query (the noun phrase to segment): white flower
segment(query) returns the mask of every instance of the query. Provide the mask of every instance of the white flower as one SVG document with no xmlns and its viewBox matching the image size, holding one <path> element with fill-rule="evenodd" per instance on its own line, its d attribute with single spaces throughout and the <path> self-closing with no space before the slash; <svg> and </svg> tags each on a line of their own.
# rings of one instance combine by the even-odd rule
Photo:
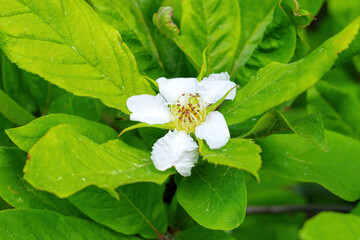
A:
<svg viewBox="0 0 360 240">
<path fill-rule="evenodd" d="M 170 131 L 163 137 L 158 140 L 154 145 L 151 157 L 157 170 L 163 171 L 174 166 L 179 173 L 184 176 L 191 176 L 191 169 L 197 161 L 199 153 L 197 144 L 190 135 L 191 133 L 195 134 L 197 138 L 205 140 L 211 149 L 221 148 L 228 142 L 230 135 L 224 116 L 220 112 L 216 111 L 207 113 L 207 106 L 215 103 L 222 98 L 228 93 L 225 99 L 233 100 L 236 94 L 235 83 L 230 81 L 230 77 L 227 73 L 212 74 L 199 82 L 195 78 L 176 78 L 170 79 L 162 78 L 156 79 L 159 86 L 159 94 L 155 96 L 151 95 L 138 95 L 128 98 L 127 103 L 128 109 L 132 112 L 130 116 L 131 120 L 143 122 L 151 125 L 156 124 L 161 124 L 172 123 L 175 129 L 174 131 Z"/>
</svg>

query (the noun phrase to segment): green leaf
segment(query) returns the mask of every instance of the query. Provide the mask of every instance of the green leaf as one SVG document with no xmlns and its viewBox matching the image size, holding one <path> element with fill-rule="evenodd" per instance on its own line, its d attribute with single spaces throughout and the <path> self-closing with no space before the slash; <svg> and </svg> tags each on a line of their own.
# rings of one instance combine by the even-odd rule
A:
<svg viewBox="0 0 360 240">
<path fill-rule="evenodd" d="M 79 116 L 90 120 L 97 121 L 101 118 L 102 105 L 99 100 L 93 98 L 76 96 L 72 94 L 64 94 L 51 103 L 49 109 L 48 113 L 62 113 Z"/>
<path fill-rule="evenodd" d="M 0 46 L 12 62 L 16 63 L 20 67 L 30 72 L 38 74 L 47 80 L 77 95 L 99 98 L 107 105 L 121 110 L 127 113 L 126 100 L 129 96 L 146 93 L 153 93 L 148 83 L 138 72 L 133 55 L 122 41 L 121 37 L 117 31 L 103 22 L 85 1 L 77 0 L 54 0 L 46 1 L 0 0 L 1 11 L 0 24 Z"/>
<path fill-rule="evenodd" d="M 326 72 L 330 70 L 339 53 L 348 47 L 359 30 L 360 17 L 341 32 L 326 42 L 306 57 L 294 63 L 289 64 L 271 63 L 259 71 L 255 79 L 242 88 L 237 92 L 236 97 L 233 102 L 227 102 L 222 106 L 221 111 L 224 115 L 229 125 L 239 123 L 247 119 L 260 114 L 270 109 L 295 97 L 310 87 L 322 77 Z M 313 64 L 315 62 L 318 64 Z"/>
<path fill-rule="evenodd" d="M 160 58 L 159 51 L 156 46 L 154 37 L 149 33 L 152 31 L 147 24 L 143 11 L 141 8 L 142 3 L 137 0 L 130 1 L 126 0 L 119 0 L 115 1 L 109 0 L 89 0 L 90 4 L 103 20 L 118 30 L 121 35 L 123 40 L 134 54 L 138 66 L 141 73 L 156 78 L 164 75 L 163 72 L 164 64 Z"/>
<path fill-rule="evenodd" d="M 139 240 L 139 238 L 130 236 L 125 236 L 114 232 L 90 221 L 65 216 L 51 211 L 41 210 L 32 210 L 18 209 L 14 210 L 0 211 L 0 239 L 25 239 L 29 240 L 48 239 L 58 239 L 81 240 Z"/>
<path fill-rule="evenodd" d="M 63 124 L 52 128 L 47 133 L 41 140 L 37 142 L 29 152 L 32 161 L 28 161 L 24 169 L 24 178 L 35 187 L 39 189 L 48 191 L 62 198 L 67 197 L 87 186 L 94 185 L 109 191 L 115 196 L 116 194 L 114 190 L 117 186 L 138 182 L 153 182 L 161 184 L 174 170 L 163 172 L 156 170 L 150 158 L 150 153 L 129 146 L 119 140 L 113 140 L 101 145 L 94 142 L 87 137 L 79 133 L 70 125 Z"/>
<path fill-rule="evenodd" d="M 117 188 L 116 191 L 121 199 L 117 200 L 111 196 L 105 191 L 93 186 L 85 189 L 77 193 L 69 198 L 72 203 L 93 220 L 114 230 L 128 235 L 139 234 L 143 237 L 148 238 L 155 238 L 166 231 L 167 225 L 165 206 L 162 200 L 163 192 L 161 186 L 151 183 L 137 183 Z"/>
<path fill-rule="evenodd" d="M 241 15 L 241 37 L 238 44 L 237 49 L 235 53 L 235 58 L 231 72 L 232 77 L 236 71 L 247 62 L 257 47 L 261 42 L 266 28 L 271 22 L 273 18 L 274 10 L 276 4 L 278 4 L 276 0 L 262 1 L 264 0 L 237 0 L 240 7 Z"/>
<path fill-rule="evenodd" d="M 250 140 L 242 139 L 234 139 L 230 139 L 228 143 L 224 147 L 217 149 L 210 149 L 207 144 L 200 144 L 200 152 L 203 157 L 203 159 L 214 164 L 218 164 L 236 168 L 245 170 L 249 172 L 259 179 L 257 171 L 261 168 L 261 158 L 259 154 L 261 151 L 260 147 Z"/>
<path fill-rule="evenodd" d="M 292 57 L 294 53 L 296 41 L 296 33 L 293 25 L 284 11 L 277 5 L 273 14 L 271 23 L 267 25 L 267 27 L 262 37 L 262 42 L 257 44 L 256 47 L 253 51 L 251 56 L 245 63 L 238 67 L 234 73 L 237 82 L 242 86 L 254 79 L 256 74 L 259 69 L 264 67 L 270 63 L 273 62 L 287 63 Z M 264 7 L 259 7 L 259 9 L 264 10 Z M 271 2 L 270 0 L 265 2 Z"/>
<path fill-rule="evenodd" d="M 14 207 L 24 209 L 45 209 L 59 212 L 66 215 L 79 216 L 83 215 L 66 199 L 60 199 L 49 193 L 36 190 L 22 178 L 23 174 L 22 170 L 24 166 L 26 157 L 21 150 L 14 148 L 0 148 L 0 193 L 1 197 Z"/>
<path fill-rule="evenodd" d="M 328 152 L 323 152 L 316 148 L 311 144 L 307 143 L 304 139 L 299 136 L 289 134 L 273 135 L 263 140 L 259 141 L 262 150 L 263 164 L 263 169 L 268 170 L 279 176 L 294 180 L 308 182 L 314 182 L 319 184 L 326 188 L 336 195 L 348 201 L 354 201 L 360 198 L 360 188 L 358 184 L 360 180 L 360 163 L 357 158 L 360 154 L 360 142 L 334 132 L 326 131 L 328 143 Z"/>
<path fill-rule="evenodd" d="M 202 64 L 202 54 L 205 48 L 208 48 L 207 54 L 208 60 L 208 69 L 209 73 L 225 71 L 229 71 L 233 63 L 233 59 L 240 37 L 240 12 L 239 5 L 237 0 L 212 0 L 208 1 L 188 0 L 184 0 L 182 4 L 181 35 L 181 39 L 183 46 L 185 52 L 192 57 L 199 71 Z"/>
<path fill-rule="evenodd" d="M 307 95 L 307 108 L 309 112 L 319 111 L 323 114 L 324 118 L 324 124 L 325 128 L 334 131 L 347 135 L 359 140 L 360 138 L 360 111 L 359 113 L 360 105 L 360 101 L 356 96 L 352 95 L 349 91 L 345 91 L 338 88 L 328 83 L 321 81 L 312 88 L 308 90 Z"/>
<path fill-rule="evenodd" d="M 290 130 L 295 133 L 303 137 L 324 151 L 327 149 L 327 144 L 325 135 L 325 131 L 320 113 L 316 112 L 313 114 L 309 115 L 297 120 L 290 122 L 278 111 L 271 111 L 262 116 L 256 124 L 244 137 L 255 138 L 262 138 L 277 132 L 286 130 Z"/>
<path fill-rule="evenodd" d="M 50 114 L 37 119 L 26 125 L 21 127 L 11 129 L 7 129 L 6 132 L 10 138 L 18 147 L 27 152 L 32 148 L 34 144 L 42 138 L 51 128 L 61 124 L 68 124 L 72 126 L 81 134 L 89 138 L 96 143 L 101 144 L 106 142 L 111 139 L 117 139 L 117 134 L 115 130 L 105 125 L 75 116 L 63 114 Z"/>
<path fill-rule="evenodd" d="M 236 240 L 233 238 L 227 233 L 223 231 L 217 231 L 204 228 L 200 226 L 198 226 L 182 231 L 178 234 L 175 235 L 175 240 L 197 240 L 201 239 L 212 240 Z"/>
<path fill-rule="evenodd" d="M 321 239 L 334 240 L 345 239 L 352 240 L 356 240 L 360 238 L 360 217 L 351 214 L 347 214 L 332 212 L 322 212 L 314 217 L 307 221 L 304 226 L 300 232 L 301 239 L 306 240 L 316 240 Z"/>
<path fill-rule="evenodd" d="M 235 168 L 230 168 L 225 166 L 209 164 L 203 164 L 194 168 L 190 177 L 183 178 L 179 185 L 178 184 L 177 195 L 178 201 L 191 217 L 201 225 L 207 228 L 218 230 L 228 230 L 233 229 L 239 226 L 245 217 L 246 203 L 246 190 L 243 172 Z"/>
<path fill-rule="evenodd" d="M 11 98 L 0 89 L 0 103 L 1 101 L 0 109 L 0 113 L 2 114 L 9 120 L 13 123 L 17 125 L 24 125 L 31 121 L 35 119 L 35 117 L 30 113 L 23 108 Z"/>
</svg>

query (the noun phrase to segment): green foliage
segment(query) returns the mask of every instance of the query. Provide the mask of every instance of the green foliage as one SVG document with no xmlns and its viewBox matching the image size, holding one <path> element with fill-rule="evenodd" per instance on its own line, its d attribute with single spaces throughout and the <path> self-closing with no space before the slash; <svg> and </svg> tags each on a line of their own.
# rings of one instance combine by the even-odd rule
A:
<svg viewBox="0 0 360 240">
<path fill-rule="evenodd" d="M 20 149 L 12 148 L 0 148 L 0 182 L 2 183 L 0 187 L 0 196 L 14 207 L 22 209 L 35 209 L 56 211 L 63 214 L 75 216 L 82 215 L 67 199 L 60 199 L 49 193 L 37 190 L 24 180 L 22 170 L 24 166 L 26 157 Z"/>
<path fill-rule="evenodd" d="M 111 228 L 115 231 L 129 235 L 135 234 L 139 234 L 143 237 L 148 238 L 156 238 L 157 234 L 162 234 L 166 231 L 167 223 L 165 216 L 165 206 L 162 200 L 163 191 L 161 186 L 151 183 L 137 183 L 120 187 L 115 190 L 119 196 L 120 199 L 118 200 L 109 195 L 106 191 L 100 189 L 93 186 L 85 189 L 70 197 L 70 201 L 93 220 Z"/>
<path fill-rule="evenodd" d="M 52 128 L 59 125 L 66 124 L 70 125 L 75 128 L 77 132 L 89 138 L 96 143 L 101 144 L 106 142 L 112 139 L 116 139 L 117 133 L 110 127 L 75 116 L 68 115 L 64 114 L 51 114 L 46 116 L 39 118 L 24 126 L 16 128 L 11 129 L 7 129 L 6 132 L 11 139 L 18 147 L 27 152 Z"/>
<path fill-rule="evenodd" d="M 360 54 L 360 6 L 357 0 L 264 0 L 49 0 L 0 0 L 0 239 L 170 239 L 178 240 L 285 239 L 359 239 L 359 204 L 347 202 L 360 200 L 360 124 Z M 200 81 L 209 74 L 227 72 L 237 86 L 235 99 L 224 101 L 228 95 L 220 96 L 217 102 L 207 107 L 206 112 L 219 111 L 225 116 L 231 136 L 225 146 L 211 150 L 205 141 L 196 138 L 195 131 L 188 133 L 199 146 L 199 156 L 189 177 L 183 177 L 172 167 L 165 171 L 155 169 L 153 146 L 157 141 L 175 128 L 173 122 L 153 125 L 133 122 L 126 104 L 128 97 L 143 94 L 157 95 L 159 89 L 156 78 L 193 77 Z M 166 160 L 173 161 L 181 147 L 176 140 L 171 146 L 175 152 L 166 153 Z M 325 212 L 306 220 L 323 209 L 330 210 L 347 209 L 349 214 Z M 185 155 L 177 161 L 184 163 Z"/>
<path fill-rule="evenodd" d="M 125 103 L 128 96 L 145 93 L 152 93 L 150 87 L 137 70 L 133 55 L 122 41 L 118 32 L 100 19 L 85 2 L 80 0 L 70 1 L 38 1 L 34 0 L 27 2 L 15 0 L 7 1 L 1 0 L 0 4 L 3 14 L 0 20 L 0 46 L 11 60 L 27 71 L 38 74 L 47 80 L 77 95 L 95 97 L 100 99 L 107 105 L 128 112 Z M 52 9 L 51 14 L 47 9 Z M 126 79 L 133 79 L 127 82 Z M 29 21 L 32 25 L 28 26 Z"/>
<path fill-rule="evenodd" d="M 203 159 L 211 163 L 223 165 L 248 171 L 254 175 L 257 179 L 259 178 L 257 172 L 261 166 L 261 159 L 259 154 L 261 151 L 260 147 L 250 140 L 242 139 L 230 139 L 228 143 L 223 147 L 219 149 L 210 149 L 207 144 L 202 144 L 200 147 L 200 153 L 203 157 Z"/>
<path fill-rule="evenodd" d="M 319 214 L 305 223 L 305 225 L 301 231 L 300 234 L 301 239 L 306 240 L 310 240 L 325 239 L 332 240 L 345 239 L 354 240 L 359 239 L 360 235 L 360 227 L 359 229 L 360 221 L 360 217 L 350 214 L 346 214 L 331 212 L 324 212 Z"/>
<path fill-rule="evenodd" d="M 29 159 L 24 169 L 25 174 L 24 178 L 38 189 L 46 190 L 60 197 L 66 197 L 90 185 L 94 185 L 107 190 L 114 196 L 119 196 L 114 190 L 118 186 L 132 183 L 146 181 L 160 183 L 164 182 L 173 171 L 161 172 L 154 167 L 148 153 L 129 146 L 119 140 L 114 140 L 100 145 L 83 135 L 79 133 L 71 125 L 61 124 L 50 129 L 44 137 L 39 140 L 29 152 Z M 52 161 L 57 162 L 56 166 L 47 160 L 51 157 Z"/>
<path fill-rule="evenodd" d="M 360 148 L 360 142 L 333 132 L 327 131 L 326 134 L 328 142 L 328 151 L 324 152 L 316 148 L 297 135 L 273 135 L 259 142 L 262 149 L 263 164 L 263 168 L 283 177 L 299 181 L 311 182 L 315 182 L 323 186 L 340 197 L 349 201 L 354 201 L 360 199 L 360 189 L 357 183 L 360 179 L 360 163 L 358 159 Z"/>
<path fill-rule="evenodd" d="M 253 80 L 244 87 L 239 90 L 234 101 L 225 103 L 221 110 L 224 115 L 229 125 L 239 123 L 247 119 L 260 114 L 300 94 L 319 80 L 326 72 L 330 70 L 339 53 L 348 47 L 358 32 L 360 18 L 358 18 L 344 30 L 337 35 L 330 39 L 306 57 L 294 63 L 288 64 L 272 63 L 261 69 Z M 312 64 L 316 61 L 317 64 Z"/>
<path fill-rule="evenodd" d="M 272 111 L 267 113 L 260 118 L 255 125 L 245 136 L 256 139 L 265 137 L 277 132 L 289 130 L 303 137 L 314 144 L 320 148 L 324 151 L 326 151 L 327 147 L 325 132 L 321 116 L 318 112 L 315 113 L 294 121 L 290 122 L 278 111 Z"/>
<path fill-rule="evenodd" d="M 30 210 L 20 209 L 18 210 L 9 210 L 0 212 L 0 237 L 3 239 L 27 239 L 31 240 L 44 239 L 50 239 L 49 237 L 57 239 L 62 238 L 74 240 L 89 239 L 97 240 L 102 239 L 110 240 L 114 239 L 121 240 L 140 240 L 136 237 L 129 237 L 116 233 L 89 221 L 71 217 L 67 217 L 51 211 L 43 210 Z M 37 232 L 33 232 L 35 228 Z"/>
<path fill-rule="evenodd" d="M 201 225 L 207 228 L 214 229 L 228 230 L 236 228 L 243 220 L 245 216 L 246 202 L 246 190 L 243 172 L 237 169 L 219 165 L 218 166 L 211 164 L 205 164 L 197 167 L 193 170 L 193 174 L 187 178 L 183 178 L 178 187 L 177 194 L 178 201 L 181 205 L 192 217 L 196 221 Z"/>
</svg>

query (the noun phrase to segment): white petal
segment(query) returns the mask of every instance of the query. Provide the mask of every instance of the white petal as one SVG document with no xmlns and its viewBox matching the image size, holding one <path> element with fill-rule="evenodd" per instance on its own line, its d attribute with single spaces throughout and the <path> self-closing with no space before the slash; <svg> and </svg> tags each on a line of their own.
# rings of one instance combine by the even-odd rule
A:
<svg viewBox="0 0 360 240">
<path fill-rule="evenodd" d="M 216 102 L 222 98 L 230 89 L 236 86 L 235 82 L 230 81 L 230 77 L 227 72 L 222 72 L 224 73 L 216 74 L 210 74 L 209 77 L 205 77 L 203 80 L 198 83 L 198 91 L 197 91 L 207 104 L 212 104 Z M 236 93 L 236 89 L 233 89 L 227 96 L 225 99 L 232 100 L 235 98 Z"/>
<path fill-rule="evenodd" d="M 198 150 L 198 146 L 194 140 L 184 131 L 180 131 L 174 130 L 173 132 L 169 131 L 165 136 L 161 138 L 154 144 L 152 153 L 151 158 L 153 161 L 155 166 L 158 170 L 163 171 L 173 166 L 174 166 L 181 175 L 186 176 L 191 176 L 191 169 L 195 164 L 197 162 L 199 153 Z"/>
<path fill-rule="evenodd" d="M 136 95 L 131 97 L 127 99 L 127 105 L 128 109 L 132 112 L 130 116 L 130 120 L 144 122 L 148 124 L 162 124 L 170 122 L 170 111 L 167 102 L 159 94 L 155 96 L 151 95 L 143 94 L 145 95 Z"/>
<path fill-rule="evenodd" d="M 197 127 L 195 129 L 195 134 L 197 138 L 204 139 L 207 143 L 209 145 L 210 149 L 214 149 L 223 147 L 228 141 L 230 137 L 230 135 L 229 130 L 224 117 L 220 112 L 214 111 L 215 112 L 210 112 L 206 117 L 205 121 Z"/>
<path fill-rule="evenodd" d="M 159 90 L 161 95 L 166 99 L 168 103 L 174 103 L 182 94 L 186 93 L 190 93 L 194 94 L 196 92 L 197 88 L 197 84 L 198 82 L 196 78 L 179 78 L 167 79 L 163 77 L 156 80 L 159 85 Z"/>
</svg>

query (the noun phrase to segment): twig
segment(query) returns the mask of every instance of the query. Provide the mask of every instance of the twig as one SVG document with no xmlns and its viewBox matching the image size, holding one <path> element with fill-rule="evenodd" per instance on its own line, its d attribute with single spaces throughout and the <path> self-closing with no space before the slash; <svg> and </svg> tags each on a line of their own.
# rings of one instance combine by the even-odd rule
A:
<svg viewBox="0 0 360 240">
<path fill-rule="evenodd" d="M 283 213 L 292 213 L 300 211 L 304 211 L 310 213 L 317 213 L 323 211 L 331 211 L 347 213 L 351 211 L 354 207 L 353 205 L 286 205 L 282 206 L 247 206 L 246 214 L 272 213 L 274 214 Z"/>
</svg>

